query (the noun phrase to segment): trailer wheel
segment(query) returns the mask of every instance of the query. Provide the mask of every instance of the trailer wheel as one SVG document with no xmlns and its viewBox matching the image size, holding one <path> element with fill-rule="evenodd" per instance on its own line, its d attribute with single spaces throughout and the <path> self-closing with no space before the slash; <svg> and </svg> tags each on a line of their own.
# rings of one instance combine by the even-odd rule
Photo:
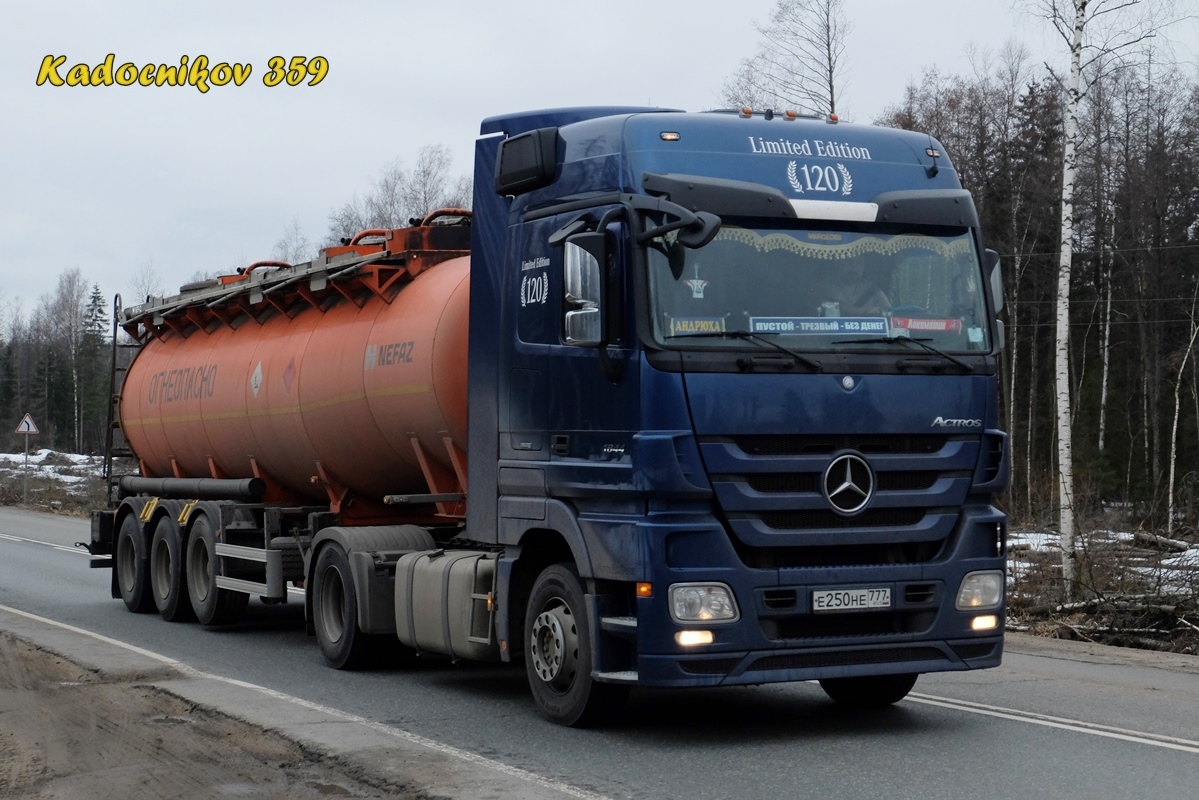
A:
<svg viewBox="0 0 1199 800">
<path fill-rule="evenodd" d="M 358 628 L 357 619 L 358 615 L 356 594 L 348 557 L 342 547 L 335 542 L 329 542 L 319 553 L 315 567 L 312 591 L 313 607 L 313 619 L 317 641 L 322 654 L 331 666 L 338 669 L 353 669 L 363 665 L 368 656 L 369 637 Z"/>
<path fill-rule="evenodd" d="M 198 513 L 191 527 L 186 548 L 185 568 L 186 578 L 185 583 L 191 606 L 198 621 L 205 625 L 222 625 L 234 622 L 245 610 L 249 601 L 249 594 L 216 587 L 215 581 L 217 560 L 215 549 L 216 540 L 214 527 L 208 513 Z"/>
<path fill-rule="evenodd" d="M 583 587 L 573 565 L 557 564 L 544 569 L 534 584 L 526 611 L 525 626 L 525 663 L 531 690 L 538 709 L 549 720 L 562 725 L 583 727 L 597 722 L 623 707 L 629 687 L 597 682 L 591 676 L 593 660 L 588 619 L 586 613 Z"/>
<path fill-rule="evenodd" d="M 189 601 L 185 580 L 183 536 L 178 523 L 169 515 L 164 515 L 158 520 L 150 546 L 150 581 L 154 603 L 163 619 L 173 622 L 194 619 L 194 613 Z"/>
<path fill-rule="evenodd" d="M 116 546 L 115 570 L 120 596 L 129 610 L 135 613 L 146 613 L 155 608 L 150 585 L 150 570 L 146 550 L 147 544 L 137 517 L 133 514 L 128 514 L 123 519 L 118 532 Z"/>
<path fill-rule="evenodd" d="M 903 699 L 912 689 L 918 678 L 918 673 L 831 679 L 823 679 L 819 681 L 822 688 L 830 698 L 839 704 L 856 708 L 875 708 L 893 704 Z"/>
</svg>

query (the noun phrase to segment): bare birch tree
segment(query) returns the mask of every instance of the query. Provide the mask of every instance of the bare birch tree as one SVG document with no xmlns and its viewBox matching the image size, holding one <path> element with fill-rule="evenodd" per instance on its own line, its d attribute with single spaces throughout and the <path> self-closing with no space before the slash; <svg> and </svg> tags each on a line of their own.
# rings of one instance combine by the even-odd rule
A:
<svg viewBox="0 0 1199 800">
<path fill-rule="evenodd" d="M 311 260 L 314 254 L 314 250 L 310 241 L 304 233 L 300 225 L 298 216 L 293 218 L 286 227 L 284 233 L 274 246 L 273 256 L 277 259 L 291 264 L 295 264 Z"/>
<path fill-rule="evenodd" d="M 722 89 L 721 100 L 728 106 L 790 108 L 818 114 L 835 113 L 845 70 L 845 40 L 851 28 L 843 0 L 778 0 L 768 23 L 754 23 L 763 40 L 754 56 L 744 60 Z"/>
<path fill-rule="evenodd" d="M 1081 99 L 1103 74 L 1093 67 L 1116 62 L 1115 57 L 1153 37 L 1164 24 L 1168 7 L 1166 0 L 1036 0 L 1034 7 L 1039 14 L 1051 23 L 1068 48 L 1069 72 L 1063 83 L 1066 94 L 1064 111 L 1059 263 L 1057 286 L 1055 339 L 1055 402 L 1057 423 L 1059 524 L 1063 573 L 1067 599 L 1073 599 L 1077 581 L 1076 520 L 1071 423 L 1069 309 L 1074 233 L 1075 170 L 1079 136 L 1079 107 Z"/>
<path fill-rule="evenodd" d="M 1181 408 L 1181 392 L 1185 371 L 1199 333 L 1199 320 L 1196 316 L 1196 306 L 1199 302 L 1199 284 L 1197 282 L 1189 311 L 1190 338 L 1180 360 L 1177 379 L 1174 388 L 1174 400 L 1173 419 L 1170 438 L 1170 448 L 1166 534 L 1168 538 L 1173 537 L 1175 524 L 1175 481 L 1177 461 L 1178 435 L 1179 420 Z"/>
<path fill-rule="evenodd" d="M 130 297 L 126 304 L 133 305 L 145 302 L 151 296 L 161 296 L 163 292 L 163 280 L 161 275 L 155 267 L 153 258 L 148 258 L 139 265 L 129 282 L 129 291 Z"/>
</svg>

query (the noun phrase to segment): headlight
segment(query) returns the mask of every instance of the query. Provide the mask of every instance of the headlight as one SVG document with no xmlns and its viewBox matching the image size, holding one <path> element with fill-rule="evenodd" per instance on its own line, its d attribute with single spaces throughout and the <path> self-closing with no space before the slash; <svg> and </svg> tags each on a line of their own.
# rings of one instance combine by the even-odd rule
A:
<svg viewBox="0 0 1199 800">
<path fill-rule="evenodd" d="M 965 611 L 996 608 L 1001 605 L 1004 596 L 1005 580 L 1003 571 L 981 571 L 967 574 L 961 584 L 955 603 L 957 609 Z"/>
<path fill-rule="evenodd" d="M 670 587 L 669 593 L 671 613 L 674 620 L 678 622 L 715 621 L 734 621 L 740 617 L 731 589 L 723 584 L 678 584 Z"/>
</svg>

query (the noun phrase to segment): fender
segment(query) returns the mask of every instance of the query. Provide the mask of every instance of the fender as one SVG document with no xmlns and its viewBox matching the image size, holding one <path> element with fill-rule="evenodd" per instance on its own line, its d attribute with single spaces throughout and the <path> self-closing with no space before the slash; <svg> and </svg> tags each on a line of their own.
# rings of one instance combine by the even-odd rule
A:
<svg viewBox="0 0 1199 800">
<path fill-rule="evenodd" d="M 394 592 L 394 578 L 390 581 L 378 580 L 371 552 L 404 552 L 434 549 L 437 545 L 427 530 L 415 525 L 392 525 L 394 526 L 328 527 L 318 531 L 306 556 L 306 588 L 313 585 L 316 556 L 327 542 L 335 542 L 343 548 L 349 558 L 358 610 L 358 626 L 364 633 L 395 633 L 394 598 L 388 595 L 389 590 Z M 314 635 L 316 630 L 312 626 L 312 593 L 305 589 L 305 617 L 309 634 Z"/>
</svg>

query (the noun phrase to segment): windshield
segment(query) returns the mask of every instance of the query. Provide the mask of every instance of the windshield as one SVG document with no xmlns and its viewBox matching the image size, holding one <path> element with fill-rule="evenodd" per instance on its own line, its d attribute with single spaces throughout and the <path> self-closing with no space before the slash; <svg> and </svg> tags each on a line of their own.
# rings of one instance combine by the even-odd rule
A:
<svg viewBox="0 0 1199 800">
<path fill-rule="evenodd" d="M 968 230 L 954 230 L 938 236 L 924 233 L 738 227 L 727 222 L 709 244 L 696 250 L 681 247 L 668 235 L 649 242 L 648 255 L 654 338 L 669 347 L 752 346 L 745 338 L 721 337 L 720 333 L 743 332 L 773 337 L 792 350 L 840 350 L 873 345 L 894 337 L 911 337 L 947 352 L 988 351 L 988 328 L 975 246 Z"/>
</svg>

